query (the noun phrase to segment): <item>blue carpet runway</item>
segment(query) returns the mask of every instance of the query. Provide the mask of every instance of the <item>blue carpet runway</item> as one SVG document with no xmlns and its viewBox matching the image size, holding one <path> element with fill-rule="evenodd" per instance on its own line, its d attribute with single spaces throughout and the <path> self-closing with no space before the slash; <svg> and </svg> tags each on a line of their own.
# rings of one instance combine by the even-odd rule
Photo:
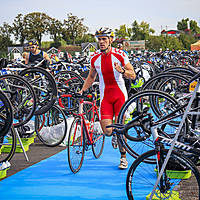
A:
<svg viewBox="0 0 200 200">
<path fill-rule="evenodd" d="M 111 138 L 106 137 L 105 147 L 102 155 L 99 159 L 95 159 L 91 151 L 86 152 L 82 168 L 76 175 L 72 173 L 69 168 L 67 158 L 67 149 L 28 168 L 21 171 L 16 174 L 5 179 L 0 182 L 0 200 L 22 200 L 24 199 L 29 200 L 44 200 L 48 199 L 57 200 L 89 200 L 93 199 L 100 200 L 127 200 L 126 191 L 126 177 L 128 170 L 119 170 L 118 167 L 120 156 L 118 150 L 112 148 L 111 143 Z M 129 167 L 134 159 L 128 155 Z"/>
</svg>

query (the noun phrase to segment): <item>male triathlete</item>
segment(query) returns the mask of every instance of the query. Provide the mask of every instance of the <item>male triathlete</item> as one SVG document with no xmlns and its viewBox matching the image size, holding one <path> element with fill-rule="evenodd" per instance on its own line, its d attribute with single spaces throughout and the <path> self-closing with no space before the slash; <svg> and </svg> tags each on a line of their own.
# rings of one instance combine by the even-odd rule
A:
<svg viewBox="0 0 200 200">
<path fill-rule="evenodd" d="M 44 59 L 50 63 L 51 64 L 52 62 L 47 53 L 39 49 L 39 46 L 37 41 L 35 40 L 31 40 L 29 41 L 25 44 L 26 50 L 30 51 L 24 54 L 25 64 L 28 64 L 35 63 L 35 61 L 38 61 L 39 62 L 43 60 Z"/>
<path fill-rule="evenodd" d="M 96 32 L 95 36 L 97 37 L 100 50 L 96 51 L 91 57 L 91 66 L 89 74 L 80 92 L 80 93 L 88 89 L 92 84 L 95 80 L 97 72 L 99 77 L 100 101 L 100 121 L 103 132 L 109 137 L 112 133 L 112 128 L 107 128 L 105 127 L 113 123 L 113 119 L 115 116 L 115 122 L 117 122 L 117 118 L 120 110 L 122 106 L 127 98 L 127 93 L 126 89 L 122 75 L 128 78 L 135 79 L 136 77 L 133 67 L 130 63 L 128 58 L 126 54 L 122 51 L 118 49 L 111 47 L 111 43 L 113 42 L 114 37 L 114 33 L 111 29 L 107 28 L 102 28 Z M 128 165 L 126 158 L 126 152 L 124 148 L 120 147 L 121 158 L 119 168 L 122 169 L 127 169 Z M 117 141 L 116 136 L 114 136 L 111 144 L 115 145 Z"/>
</svg>

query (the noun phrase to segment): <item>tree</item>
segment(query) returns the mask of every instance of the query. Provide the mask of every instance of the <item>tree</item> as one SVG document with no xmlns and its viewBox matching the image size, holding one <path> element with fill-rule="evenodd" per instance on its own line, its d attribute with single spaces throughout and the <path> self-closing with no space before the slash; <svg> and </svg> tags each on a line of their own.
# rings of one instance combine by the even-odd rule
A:
<svg viewBox="0 0 200 200">
<path fill-rule="evenodd" d="M 24 20 L 24 18 L 22 14 L 18 14 L 14 20 L 12 27 L 12 34 L 14 35 L 15 39 L 19 41 L 22 46 L 23 46 L 25 40 L 28 36 L 25 25 Z"/>
<path fill-rule="evenodd" d="M 1 51 L 7 51 L 7 47 L 11 45 L 12 45 L 11 36 L 11 26 L 9 24 L 5 23 L 4 22 L 3 26 L 0 26 L 0 47 Z"/>
<path fill-rule="evenodd" d="M 178 30 L 186 31 L 184 30 L 188 29 L 188 26 L 189 18 L 185 18 L 187 19 L 182 19 L 182 20 L 178 22 L 177 27 Z"/>
<path fill-rule="evenodd" d="M 95 37 L 91 34 L 87 33 L 89 34 L 84 34 L 83 37 L 79 38 L 76 40 L 77 44 L 79 44 L 87 42 L 93 43 L 91 42 L 96 42 Z"/>
<path fill-rule="evenodd" d="M 7 51 L 7 49 L 11 44 L 12 46 L 11 35 L 11 26 L 8 24 L 4 22 L 3 26 L 0 26 L 0 47 L 1 51 Z"/>
<path fill-rule="evenodd" d="M 35 12 L 27 14 L 24 18 L 24 21 L 26 29 L 26 32 L 28 36 L 28 39 L 36 39 L 39 43 L 41 45 L 42 36 L 48 33 L 49 24 L 50 20 L 50 17 L 44 13 L 36 12 Z"/>
<path fill-rule="evenodd" d="M 190 25 L 190 29 L 193 34 L 197 34 L 200 33 L 200 27 L 198 26 L 196 21 L 192 20 L 191 19 L 189 23 Z"/>
<path fill-rule="evenodd" d="M 196 42 L 196 41 L 193 35 L 189 34 L 191 35 L 181 34 L 179 37 L 179 39 L 182 43 L 184 48 L 189 50 L 191 48 L 191 44 L 195 42 Z"/>
<path fill-rule="evenodd" d="M 61 40 L 62 28 L 63 27 L 62 23 L 58 20 L 54 18 L 49 18 L 49 22 L 48 33 L 50 34 L 50 38 L 54 40 L 55 43 L 58 43 L 59 40 Z"/>
<path fill-rule="evenodd" d="M 67 18 L 68 19 L 64 20 L 64 26 L 62 34 L 63 35 L 63 39 L 67 42 L 69 41 L 67 40 L 71 40 L 74 45 L 76 40 L 78 38 L 79 38 L 83 37 L 86 32 L 88 31 L 88 27 L 87 27 L 84 25 L 83 24 L 84 18 L 80 18 L 80 20 L 77 16 L 73 16 L 72 13 L 68 13 L 70 14 L 67 14 Z"/>
<path fill-rule="evenodd" d="M 146 22 L 142 21 L 139 25 L 136 20 L 132 23 L 132 35 L 131 39 L 134 40 L 148 40 L 148 39 L 150 35 L 151 34 L 155 33 L 155 30 L 149 27 L 151 26 Z"/>
<path fill-rule="evenodd" d="M 115 34 L 117 39 L 118 38 L 121 39 L 119 38 L 129 39 L 131 35 L 131 30 L 132 32 L 131 28 L 127 28 L 125 24 L 124 25 L 120 25 L 120 28 L 119 29 L 115 29 Z"/>
<path fill-rule="evenodd" d="M 157 51 L 159 51 L 162 45 L 162 40 L 160 36 L 150 36 L 148 40 L 145 44 L 146 48 L 150 50 Z"/>
</svg>

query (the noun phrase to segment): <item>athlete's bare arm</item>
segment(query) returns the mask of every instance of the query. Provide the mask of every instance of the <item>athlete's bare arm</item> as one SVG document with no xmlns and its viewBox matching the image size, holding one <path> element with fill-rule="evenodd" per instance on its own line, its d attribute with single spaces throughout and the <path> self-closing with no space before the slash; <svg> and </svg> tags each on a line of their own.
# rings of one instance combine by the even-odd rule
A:
<svg viewBox="0 0 200 200">
<path fill-rule="evenodd" d="M 132 63 L 128 63 L 124 66 L 124 70 L 123 69 L 119 64 L 115 63 L 114 62 L 115 66 L 115 69 L 119 72 L 121 73 L 124 72 L 124 76 L 129 79 L 133 79 L 133 81 L 136 77 L 136 74 L 132 65 L 130 64 Z M 125 72 L 123 71 L 125 70 Z"/>
<path fill-rule="evenodd" d="M 95 68 L 91 67 L 87 78 L 86 79 L 82 88 L 80 92 L 81 94 L 84 90 L 85 92 L 92 84 L 95 80 L 96 78 L 97 72 Z"/>
<path fill-rule="evenodd" d="M 51 65 L 52 63 L 52 62 L 47 53 L 45 52 L 43 52 L 43 55 L 44 59 L 49 61 L 50 63 Z"/>
</svg>

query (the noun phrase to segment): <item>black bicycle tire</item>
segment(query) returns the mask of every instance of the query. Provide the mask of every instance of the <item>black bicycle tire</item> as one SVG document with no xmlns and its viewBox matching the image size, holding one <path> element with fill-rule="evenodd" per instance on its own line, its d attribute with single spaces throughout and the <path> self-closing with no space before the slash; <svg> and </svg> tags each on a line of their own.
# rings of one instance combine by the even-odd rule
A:
<svg viewBox="0 0 200 200">
<path fill-rule="evenodd" d="M 65 71 L 61 71 L 54 76 L 55 78 L 56 80 L 56 78 L 61 76 L 63 74 L 68 74 L 73 75 L 73 76 L 78 78 L 79 81 L 83 84 L 84 83 L 84 79 L 81 77 L 83 76 L 81 76 L 77 73 L 73 71 L 63 70 Z"/>
<path fill-rule="evenodd" d="M 168 94 L 161 91 L 153 90 L 145 90 L 147 91 L 142 91 L 134 95 L 129 99 L 125 102 L 120 111 L 118 116 L 118 120 L 117 123 L 122 124 L 123 124 L 124 116 L 125 112 L 128 108 L 129 106 L 134 100 L 135 99 L 141 96 L 148 95 L 153 95 L 157 94 L 158 95 L 162 95 L 164 96 L 176 105 L 178 105 L 178 102 L 173 97 Z M 126 150 L 132 157 L 136 158 L 140 155 L 138 153 L 133 150 L 127 142 L 123 135 L 119 135 L 118 137 L 120 141 L 125 148 Z M 130 136 L 126 133 L 126 138 L 133 141 L 139 141 L 134 138 Z M 144 141 L 142 140 L 144 139 L 140 140 L 140 141 Z M 153 161 L 149 161 L 150 163 Z"/>
<path fill-rule="evenodd" d="M 5 74 L 7 75 L 2 75 L 0 76 L 0 80 L 6 78 L 11 78 L 16 79 L 16 82 L 20 81 L 24 83 L 30 92 L 32 99 L 32 107 L 30 111 L 31 112 L 27 114 L 29 115 L 26 115 L 26 119 L 18 122 L 12 125 L 16 128 L 21 126 L 27 123 L 33 116 L 35 112 L 36 106 L 36 96 L 34 91 L 32 87 L 29 82 L 25 80 L 25 79 L 18 75 L 10 74 Z M 13 112 L 13 117 L 15 116 Z"/>
<path fill-rule="evenodd" d="M 9 130 L 13 123 L 13 113 L 12 106 L 9 100 L 4 92 L 0 90 L 0 99 L 3 103 L 3 105 L 5 105 L 6 112 L 6 116 L 4 115 L 0 117 L 4 118 L 5 122 L 5 123 L 2 129 L 1 130 L 0 136 L 5 136 Z"/>
<path fill-rule="evenodd" d="M 40 115 L 45 113 L 53 106 L 57 99 L 57 93 L 58 95 L 57 87 L 54 77 L 46 70 L 40 67 L 32 67 L 25 69 L 20 72 L 19 75 L 22 76 L 26 75 L 28 73 L 32 73 L 37 72 L 42 73 L 47 77 L 51 84 L 51 91 L 52 93 L 50 101 L 49 100 L 48 104 L 43 105 L 39 110 L 36 110 L 34 114 L 36 115 Z"/>
<path fill-rule="evenodd" d="M 73 121 L 69 132 L 68 141 L 68 162 L 70 169 L 73 173 L 77 173 L 81 168 L 83 163 L 85 151 L 85 133 L 83 129 L 82 132 L 83 130 L 82 139 L 82 149 L 83 147 L 81 159 L 79 163 L 77 168 L 75 169 L 72 164 L 71 160 L 70 151 L 70 143 L 71 139 L 70 141 L 71 138 L 73 125 L 75 124 L 77 120 L 79 120 L 81 124 L 81 119 L 80 117 L 76 117 Z M 83 128 L 84 130 L 84 127 Z"/>
<path fill-rule="evenodd" d="M 186 81 L 188 81 L 190 80 L 186 77 L 182 75 L 177 73 L 167 72 L 168 73 L 164 73 L 158 74 L 154 76 L 147 81 L 142 88 L 142 90 L 153 89 L 157 89 L 153 87 L 152 89 L 152 86 L 155 86 L 153 84 L 155 81 L 160 82 L 161 79 L 162 81 L 164 77 L 165 79 L 166 75 L 167 77 L 176 78 L 181 78 Z M 151 86 L 151 88 L 147 88 L 150 86 Z M 157 86 L 156 82 L 155 85 Z"/>
<path fill-rule="evenodd" d="M 100 149 L 99 153 L 98 154 L 96 150 L 95 149 L 95 145 L 97 144 L 93 143 L 92 146 L 92 150 L 94 157 L 98 159 L 102 154 L 103 152 L 104 144 L 105 140 L 105 136 L 102 132 L 102 135 L 100 136 L 100 140 L 103 136 L 103 138 Z M 96 115 L 97 117 L 97 114 L 95 114 L 94 119 Z M 99 140 L 98 138 L 97 143 Z"/>
<path fill-rule="evenodd" d="M 139 166 L 141 162 L 142 163 L 149 157 L 156 155 L 156 150 L 153 150 L 146 152 L 139 157 L 134 161 L 129 169 L 126 180 L 126 192 L 129 200 L 133 200 L 134 198 L 132 194 L 132 189 L 130 189 L 132 184 L 131 182 L 133 178 L 134 171 L 136 170 L 137 166 Z M 198 170 L 194 164 L 191 160 L 175 151 L 172 151 L 172 155 L 179 158 L 179 162 L 181 160 L 187 163 L 187 166 L 190 166 L 190 168 L 194 174 L 196 179 L 197 179 L 198 186 L 200 192 L 200 189 L 200 174 Z M 168 150 L 164 149 L 166 150 L 161 150 L 162 152 L 162 154 L 167 154 Z M 200 198 L 200 193 L 199 191 L 199 200 Z"/>
<path fill-rule="evenodd" d="M 10 151 L 6 153 L 8 153 L 2 160 L 1 158 L 1 154 L 0 157 L 0 163 L 4 162 L 9 161 L 11 160 L 15 153 L 17 142 L 16 134 L 15 129 L 12 125 L 10 129 L 11 139 L 12 137 L 11 141 L 12 141 L 11 145 L 9 145 L 10 149 Z"/>
<path fill-rule="evenodd" d="M 50 108 L 51 109 L 47 111 L 47 112 L 51 112 L 49 111 L 52 109 L 55 109 L 59 111 L 59 115 L 61 114 L 64 120 L 65 128 L 64 133 L 60 139 L 60 140 L 57 141 L 57 142 L 50 144 L 52 143 L 47 143 L 49 142 L 44 139 L 43 138 L 40 133 L 40 131 L 38 131 L 39 121 L 39 115 L 36 115 L 35 118 L 35 127 L 36 127 L 35 129 L 37 136 L 41 142 L 45 145 L 49 147 L 53 147 L 57 146 L 61 144 L 65 138 L 67 134 L 67 120 L 65 114 L 62 109 L 61 110 L 58 106 L 54 105 L 52 106 L 54 107 Z M 43 113 L 42 115 L 44 115 Z"/>
<path fill-rule="evenodd" d="M 64 70 L 66 71 L 61 71 L 54 76 L 57 84 L 58 89 L 58 95 L 59 101 L 63 102 L 62 101 L 62 97 L 61 96 L 62 94 L 63 93 L 59 92 L 60 90 L 59 81 L 57 81 L 57 78 L 59 78 L 66 74 L 67 75 L 69 75 L 73 77 L 73 78 L 77 78 L 78 82 L 80 82 L 80 90 L 83 85 L 84 83 L 84 81 L 83 79 L 78 73 L 71 71 Z M 66 107 L 68 108 L 66 108 L 62 106 L 64 108 L 65 112 L 68 116 L 69 113 L 69 115 L 77 109 L 78 105 L 75 108 L 74 106 L 71 108 Z M 67 94 L 70 94 L 71 92 L 75 92 L 77 89 L 77 85 L 72 87 L 70 84 L 69 92 L 68 90 Z M 64 92 L 64 96 L 66 93 L 67 92 Z M 73 97 L 72 98 L 75 100 Z M 73 91 L 74 89 L 75 91 Z M 62 87 L 61 88 L 62 90 Z"/>
<path fill-rule="evenodd" d="M 188 68 L 186 67 L 181 67 L 178 66 L 174 67 L 168 68 L 163 71 L 163 73 L 167 73 L 165 72 L 170 73 L 168 72 L 172 73 L 170 72 L 174 73 L 173 72 L 181 74 L 187 77 L 188 75 L 188 78 L 193 77 L 196 73 L 192 71 Z"/>
</svg>

